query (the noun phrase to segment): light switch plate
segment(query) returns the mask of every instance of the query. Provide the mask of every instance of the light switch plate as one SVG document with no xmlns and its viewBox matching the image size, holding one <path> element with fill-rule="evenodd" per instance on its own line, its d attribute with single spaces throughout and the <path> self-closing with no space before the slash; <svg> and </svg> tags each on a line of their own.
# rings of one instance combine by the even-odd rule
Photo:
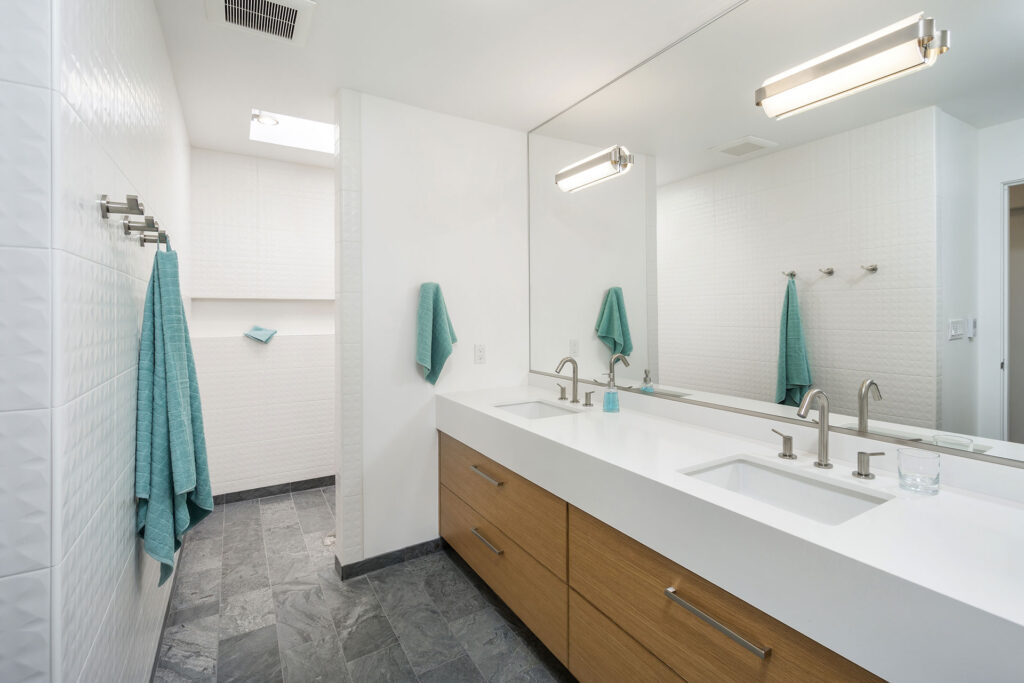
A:
<svg viewBox="0 0 1024 683">
<path fill-rule="evenodd" d="M 579 353 L 579 339 L 569 339 L 569 355 L 575 355 Z"/>
<path fill-rule="evenodd" d="M 949 327 L 948 340 L 958 340 L 964 338 L 966 327 L 966 323 L 964 319 L 949 319 Z"/>
<path fill-rule="evenodd" d="M 483 344 L 474 344 L 474 364 L 486 364 L 486 346 Z"/>
</svg>

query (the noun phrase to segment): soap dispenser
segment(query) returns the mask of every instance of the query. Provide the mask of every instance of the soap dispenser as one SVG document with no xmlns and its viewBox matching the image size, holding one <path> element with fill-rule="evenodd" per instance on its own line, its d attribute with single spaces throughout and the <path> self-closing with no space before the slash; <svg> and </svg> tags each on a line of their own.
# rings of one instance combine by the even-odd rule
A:
<svg viewBox="0 0 1024 683">
<path fill-rule="evenodd" d="M 603 398 L 603 411 L 607 413 L 619 413 L 619 398 L 618 391 L 614 382 L 614 375 L 610 373 L 606 391 Z"/>
<path fill-rule="evenodd" d="M 641 391 L 648 393 L 654 393 L 654 385 L 650 373 L 649 369 L 645 369 L 644 374 L 643 381 L 641 387 Z"/>
</svg>

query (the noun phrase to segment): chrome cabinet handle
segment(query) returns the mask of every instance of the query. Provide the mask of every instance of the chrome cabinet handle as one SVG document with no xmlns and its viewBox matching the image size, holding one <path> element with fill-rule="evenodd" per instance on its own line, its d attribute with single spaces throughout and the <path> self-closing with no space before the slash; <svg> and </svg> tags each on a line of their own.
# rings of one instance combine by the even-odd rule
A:
<svg viewBox="0 0 1024 683">
<path fill-rule="evenodd" d="M 669 587 L 665 589 L 664 594 L 676 603 L 682 606 L 688 611 L 716 629 L 762 659 L 767 658 L 771 653 L 771 648 L 767 648 L 763 649 L 750 642 L 694 606 L 678 596 L 674 587 Z"/>
<path fill-rule="evenodd" d="M 497 487 L 503 486 L 504 482 L 499 481 L 494 479 L 485 473 L 481 470 L 475 465 L 471 465 L 470 469 L 490 483 L 494 486 Z"/>
<path fill-rule="evenodd" d="M 479 533 L 477 528 L 470 529 L 474 536 L 475 536 L 487 546 L 491 551 L 497 555 L 503 555 L 503 550 L 497 548 L 487 540 L 484 536 Z"/>
</svg>

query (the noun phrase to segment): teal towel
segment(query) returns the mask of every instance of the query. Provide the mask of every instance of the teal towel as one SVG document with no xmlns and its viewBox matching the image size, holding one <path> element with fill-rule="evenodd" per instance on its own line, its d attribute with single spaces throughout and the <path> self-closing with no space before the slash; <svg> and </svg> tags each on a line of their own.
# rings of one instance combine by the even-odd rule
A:
<svg viewBox="0 0 1024 683">
<path fill-rule="evenodd" d="M 146 296 L 139 354 L 136 441 L 137 532 L 144 540 L 145 551 L 161 563 L 160 585 L 173 573 L 175 551 L 179 548 L 184 534 L 213 510 L 213 498 L 210 484 L 202 416 L 195 366 L 179 288 L 177 252 L 157 250 Z"/>
<path fill-rule="evenodd" d="M 263 343 L 269 343 L 270 339 L 277 333 L 277 330 L 258 326 L 253 326 L 250 330 L 244 333 L 247 337 Z"/>
<path fill-rule="evenodd" d="M 790 277 L 787 287 L 782 309 L 780 329 L 777 383 L 775 402 L 779 404 L 795 406 L 799 405 L 804 395 L 810 388 L 812 381 L 800 315 L 795 282 Z"/>
<path fill-rule="evenodd" d="M 611 351 L 613 355 L 619 353 L 629 357 L 633 349 L 622 291 L 621 287 L 611 287 L 606 294 L 595 328 L 598 337 Z"/>
<path fill-rule="evenodd" d="M 453 351 L 453 345 L 457 340 L 439 284 L 430 282 L 421 284 L 417 318 L 417 351 L 416 358 L 418 365 L 422 366 L 426 381 L 435 384 L 446 361 Z"/>
</svg>

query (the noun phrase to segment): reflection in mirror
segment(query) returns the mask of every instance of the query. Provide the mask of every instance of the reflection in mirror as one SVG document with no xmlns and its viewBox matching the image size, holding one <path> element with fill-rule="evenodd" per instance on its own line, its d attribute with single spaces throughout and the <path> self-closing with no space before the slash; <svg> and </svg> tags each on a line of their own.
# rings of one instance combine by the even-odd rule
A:
<svg viewBox="0 0 1024 683">
<path fill-rule="evenodd" d="M 535 130 L 530 135 L 531 366 L 549 373 L 566 353 L 578 358 L 581 378 L 603 380 L 613 351 L 598 333 L 608 290 L 621 288 L 632 347 L 630 367 L 616 369 L 619 386 L 637 386 L 648 369 L 659 389 L 734 408 L 795 419 L 795 403 L 812 386 L 831 398 L 833 426 L 855 430 L 865 417 L 872 433 L 1024 460 L 1005 439 L 1024 443 L 1024 357 L 1015 363 L 1014 349 L 1024 344 L 1024 89 L 1017 86 L 1024 63 L 1024 45 L 1017 37 L 1024 10 L 1012 0 L 910 2 L 873 0 L 857 3 L 750 0 Z M 816 55 L 827 55 L 818 67 L 838 68 L 829 52 L 906 19 L 915 27 L 921 10 L 936 29 L 921 51 L 933 64 L 777 120 L 754 104 L 754 92 L 775 74 L 802 70 Z M 626 147 L 634 158 L 630 171 L 574 193 L 562 192 L 553 181 L 558 171 L 612 146 Z M 939 57 L 939 26 L 953 49 Z"/>
</svg>

